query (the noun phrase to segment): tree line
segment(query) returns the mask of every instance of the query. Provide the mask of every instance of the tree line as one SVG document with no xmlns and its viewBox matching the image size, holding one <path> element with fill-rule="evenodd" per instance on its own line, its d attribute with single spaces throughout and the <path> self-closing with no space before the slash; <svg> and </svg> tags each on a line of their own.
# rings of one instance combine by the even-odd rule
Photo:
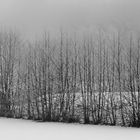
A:
<svg viewBox="0 0 140 140">
<path fill-rule="evenodd" d="M 70 123 L 72 122 L 90 124 L 117 125 L 139 127 L 140 125 L 140 38 L 136 35 L 132 33 L 110 32 L 112 33 L 105 32 L 101 30 L 93 34 L 84 35 L 80 38 L 73 36 L 69 36 L 65 33 L 61 31 L 56 40 L 47 32 L 44 33 L 42 39 L 34 41 L 35 42 L 23 41 L 18 35 L 13 32 L 1 32 L 0 35 L 0 116 L 4 117 L 21 118 L 39 121 L 43 121 L 66 122 Z"/>
</svg>

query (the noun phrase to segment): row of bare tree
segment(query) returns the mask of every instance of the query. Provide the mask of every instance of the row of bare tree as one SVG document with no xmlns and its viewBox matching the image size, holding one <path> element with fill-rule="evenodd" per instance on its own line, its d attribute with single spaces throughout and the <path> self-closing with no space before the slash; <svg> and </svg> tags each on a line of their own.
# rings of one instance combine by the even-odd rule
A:
<svg viewBox="0 0 140 140">
<path fill-rule="evenodd" d="M 98 33 L 85 35 L 83 38 L 69 37 L 64 33 L 60 32 L 60 37 L 54 39 L 50 37 L 49 33 L 45 33 L 42 40 L 31 43 L 21 40 L 21 38 L 12 32 L 9 33 L 5 32 L 0 32 L 0 116 L 5 117 L 9 117 L 30 119 L 44 121 L 78 122 L 81 123 L 95 124 L 118 125 L 140 127 L 140 40 L 135 34 L 123 34 L 118 32 L 110 33 L 99 31 Z"/>
</svg>

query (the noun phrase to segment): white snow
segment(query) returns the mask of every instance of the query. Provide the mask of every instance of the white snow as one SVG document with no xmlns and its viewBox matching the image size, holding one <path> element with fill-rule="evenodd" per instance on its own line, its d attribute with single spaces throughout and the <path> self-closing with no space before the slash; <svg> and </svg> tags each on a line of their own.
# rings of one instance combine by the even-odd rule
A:
<svg viewBox="0 0 140 140">
<path fill-rule="evenodd" d="M 68 124 L 60 123 L 36 122 L 25 120 L 18 120 L 14 119 L 0 118 L 0 140 L 48 140 L 126 140 L 135 140 L 140 138 L 140 129 L 138 128 L 126 128 L 122 127 L 106 126 L 83 125 L 81 124 Z"/>
</svg>

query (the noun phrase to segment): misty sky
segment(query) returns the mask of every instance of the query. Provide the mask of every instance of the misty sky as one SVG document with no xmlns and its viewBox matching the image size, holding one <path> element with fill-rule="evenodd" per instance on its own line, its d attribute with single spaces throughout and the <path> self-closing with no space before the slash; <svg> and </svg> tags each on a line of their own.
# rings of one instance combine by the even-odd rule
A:
<svg viewBox="0 0 140 140">
<path fill-rule="evenodd" d="M 19 30 L 25 34 L 27 36 L 32 36 L 33 34 L 37 34 L 41 32 L 45 29 L 50 30 L 56 30 L 63 26 L 64 29 L 71 30 L 78 30 L 91 27 L 95 25 L 103 25 L 108 26 L 120 24 L 126 25 L 138 29 L 140 28 L 140 0 L 0 0 L 0 26 L 3 28 L 10 28 L 14 29 Z"/>
</svg>

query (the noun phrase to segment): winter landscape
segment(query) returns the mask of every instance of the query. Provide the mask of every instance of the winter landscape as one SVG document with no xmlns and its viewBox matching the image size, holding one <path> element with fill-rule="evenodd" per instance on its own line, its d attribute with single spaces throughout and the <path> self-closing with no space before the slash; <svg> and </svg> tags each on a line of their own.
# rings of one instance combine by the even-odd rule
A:
<svg viewBox="0 0 140 140">
<path fill-rule="evenodd" d="M 35 125 L 35 127 L 50 126 L 55 127 L 55 125 L 66 128 L 65 123 L 69 126 L 73 126 L 75 130 L 80 127 L 82 127 L 81 131 L 85 131 L 83 127 L 97 129 L 101 127 L 105 128 L 108 126 L 110 130 L 114 126 L 113 131 L 121 127 L 119 126 L 140 128 L 140 38 L 138 12 L 140 7 L 140 2 L 132 2 L 129 0 L 112 0 L 94 1 L 76 0 L 68 1 L 60 0 L 59 2 L 47 0 L 40 1 L 26 0 L 1 0 L 0 13 L 0 100 L 0 122 L 8 121 L 10 128 L 12 123 L 19 123 L 18 127 L 23 126 L 22 122 L 28 125 Z M 126 132 L 131 129 L 127 127 Z"/>
<path fill-rule="evenodd" d="M 0 114 L 2 117 L 21 118 L 39 121 L 76 123 L 110 125 L 118 125 L 132 127 L 140 127 L 140 89 L 139 85 L 140 71 L 140 40 L 133 34 L 122 34 L 118 32 L 106 32 L 101 30 L 93 33 L 97 34 L 91 34 L 78 39 L 69 37 L 65 33 L 61 32 L 59 38 L 55 40 L 51 38 L 49 34 L 45 33 L 42 40 L 37 41 L 33 43 L 26 42 L 22 42 L 22 40 L 12 32 L 1 32 L 0 39 L 0 84 L 1 90 L 0 99 Z"/>
</svg>

